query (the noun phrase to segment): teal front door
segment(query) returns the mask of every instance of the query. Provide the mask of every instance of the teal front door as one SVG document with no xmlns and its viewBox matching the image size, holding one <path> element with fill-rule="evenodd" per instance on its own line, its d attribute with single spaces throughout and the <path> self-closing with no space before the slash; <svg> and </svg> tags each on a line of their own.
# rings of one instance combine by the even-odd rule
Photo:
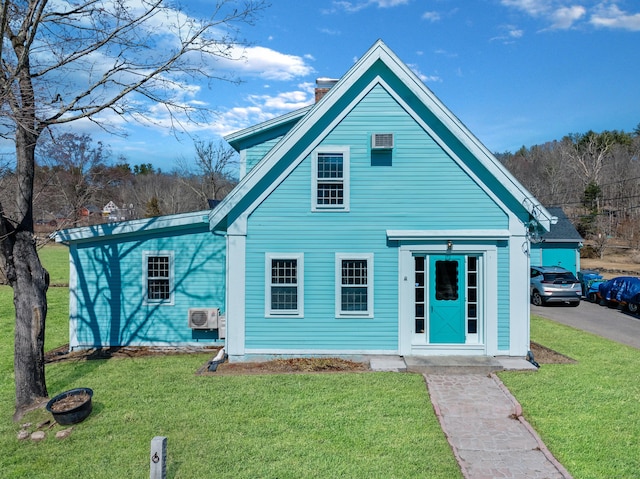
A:
<svg viewBox="0 0 640 479">
<path fill-rule="evenodd" d="M 429 343 L 461 344 L 465 343 L 465 257 L 452 255 L 430 255 L 429 260 L 429 338 Z"/>
</svg>

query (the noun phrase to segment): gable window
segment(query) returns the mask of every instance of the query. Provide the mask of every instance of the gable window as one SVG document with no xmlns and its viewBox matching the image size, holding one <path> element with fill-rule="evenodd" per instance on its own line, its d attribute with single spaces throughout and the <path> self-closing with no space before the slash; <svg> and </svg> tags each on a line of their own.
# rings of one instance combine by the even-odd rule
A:
<svg viewBox="0 0 640 479">
<path fill-rule="evenodd" d="M 156 252 L 148 251 L 143 254 L 144 285 L 145 291 L 145 304 L 173 304 L 173 252 Z"/>
<path fill-rule="evenodd" d="M 313 211 L 329 210 L 348 211 L 349 205 L 349 147 L 322 147 L 314 152 L 313 157 L 313 181 L 312 188 L 313 192 L 312 207 Z"/>
<path fill-rule="evenodd" d="M 373 254 L 336 254 L 336 317 L 373 317 Z"/>
<path fill-rule="evenodd" d="M 266 317 L 283 316 L 303 317 L 303 254 L 267 254 L 265 262 L 266 283 L 265 300 Z"/>
</svg>

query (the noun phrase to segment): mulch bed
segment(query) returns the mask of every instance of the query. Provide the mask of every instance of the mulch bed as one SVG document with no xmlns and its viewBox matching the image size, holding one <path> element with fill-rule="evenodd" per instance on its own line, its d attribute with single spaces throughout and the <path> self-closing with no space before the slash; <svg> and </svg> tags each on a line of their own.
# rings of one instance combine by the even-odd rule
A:
<svg viewBox="0 0 640 479">
<path fill-rule="evenodd" d="M 208 371 L 208 362 L 196 372 L 200 375 L 272 374 L 295 373 L 357 372 L 370 371 L 370 365 L 366 363 L 338 358 L 290 358 L 259 362 L 241 362 L 233 363 L 225 362 L 218 365 L 216 372 Z M 45 354 L 45 362 L 50 363 L 64 361 L 80 361 L 98 359 L 123 358 L 130 358 L 150 356 L 161 356 L 181 354 L 204 353 L 210 354 L 212 358 L 218 353 L 220 347 L 184 348 L 150 347 L 127 347 L 99 348 L 69 352 L 67 344 Z M 568 364 L 576 361 L 551 349 L 531 341 L 530 348 L 534 356 L 534 360 L 540 364 Z"/>
<path fill-rule="evenodd" d="M 84 392 L 79 393 L 74 395 L 67 396 L 62 399 L 58 400 L 51 405 L 51 412 L 56 413 L 70 411 L 75 408 L 83 404 L 91 399 L 91 397 L 88 393 Z"/>
<path fill-rule="evenodd" d="M 577 361 L 569 357 L 564 355 L 544 346 L 534 342 L 531 342 L 530 345 L 531 351 L 534 356 L 534 360 L 540 364 L 563 364 L 576 363 Z"/>
</svg>

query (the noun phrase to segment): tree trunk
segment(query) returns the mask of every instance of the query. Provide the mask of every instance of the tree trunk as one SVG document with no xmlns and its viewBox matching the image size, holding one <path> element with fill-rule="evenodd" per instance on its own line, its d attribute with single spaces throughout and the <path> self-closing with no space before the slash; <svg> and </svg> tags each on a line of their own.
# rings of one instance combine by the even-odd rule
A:
<svg viewBox="0 0 640 479">
<path fill-rule="evenodd" d="M 18 420 L 27 411 L 40 405 L 48 396 L 45 379 L 44 354 L 45 323 L 47 310 L 46 292 L 49 284 L 49 275 L 42 265 L 37 253 L 33 225 L 32 203 L 35 149 L 38 134 L 19 127 L 16 133 L 16 146 L 18 193 L 17 199 L 18 217 L 13 225 L 3 214 L 0 220 L 0 235 L 7 279 L 14 292 L 14 303 L 16 316 L 15 325 L 14 365 L 16 396 L 14 420 Z"/>
</svg>

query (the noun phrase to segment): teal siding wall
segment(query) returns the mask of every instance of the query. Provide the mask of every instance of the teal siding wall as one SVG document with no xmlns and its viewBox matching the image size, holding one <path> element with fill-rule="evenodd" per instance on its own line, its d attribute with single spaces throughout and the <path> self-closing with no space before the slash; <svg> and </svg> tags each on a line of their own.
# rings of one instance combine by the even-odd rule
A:
<svg viewBox="0 0 640 479">
<path fill-rule="evenodd" d="M 568 243 L 539 243 L 532 246 L 531 264 L 538 266 L 559 266 L 571 271 L 575 275 L 579 266 L 576 261 L 577 253 L 576 255 L 577 245 Z M 534 262 L 534 256 L 537 261 Z"/>
<path fill-rule="evenodd" d="M 498 331 L 498 350 L 508 350 L 510 346 L 510 271 L 509 265 L 510 261 L 508 244 L 505 242 L 498 242 L 498 319 L 497 323 Z"/>
<path fill-rule="evenodd" d="M 396 246 L 387 244 L 386 230 L 508 229 L 508 217 L 482 189 L 458 166 L 382 87 L 378 86 L 322 141 L 321 145 L 350 145 L 350 212 L 311 212 L 311 157 L 306 158 L 292 173 L 250 216 L 247 241 L 246 301 L 246 348 L 396 350 L 398 346 L 398 252 Z M 264 255 L 268 252 L 304 253 L 305 318 L 301 319 L 265 318 L 265 284 Z M 374 319 L 335 319 L 335 257 L 336 253 L 374 253 Z M 394 132 L 395 142 L 391 162 L 372 160 L 369 137 L 374 133 Z M 500 308 L 502 334 L 508 340 L 508 306 Z M 501 282 L 500 301 L 508 303 L 508 273 Z M 500 269 L 508 269 L 508 254 L 501 251 L 499 255 Z"/>
<path fill-rule="evenodd" d="M 246 173 L 248 174 L 253 167 L 279 142 L 282 137 L 274 138 L 246 149 Z"/>
<path fill-rule="evenodd" d="M 225 238 L 209 233 L 205 225 L 194 228 L 125 237 L 116 236 L 106 239 L 71 244 L 70 254 L 77 270 L 77 290 L 69 293 L 76 296 L 78 307 L 76 314 L 70 319 L 77 322 L 78 343 L 84 348 L 108 344 L 112 346 L 129 345 L 212 342 L 217 338 L 217 332 L 193 331 L 187 326 L 188 307 L 220 307 L 224 312 L 225 288 Z M 172 251 L 174 260 L 174 305 L 144 305 L 143 300 L 143 251 Z"/>
</svg>

